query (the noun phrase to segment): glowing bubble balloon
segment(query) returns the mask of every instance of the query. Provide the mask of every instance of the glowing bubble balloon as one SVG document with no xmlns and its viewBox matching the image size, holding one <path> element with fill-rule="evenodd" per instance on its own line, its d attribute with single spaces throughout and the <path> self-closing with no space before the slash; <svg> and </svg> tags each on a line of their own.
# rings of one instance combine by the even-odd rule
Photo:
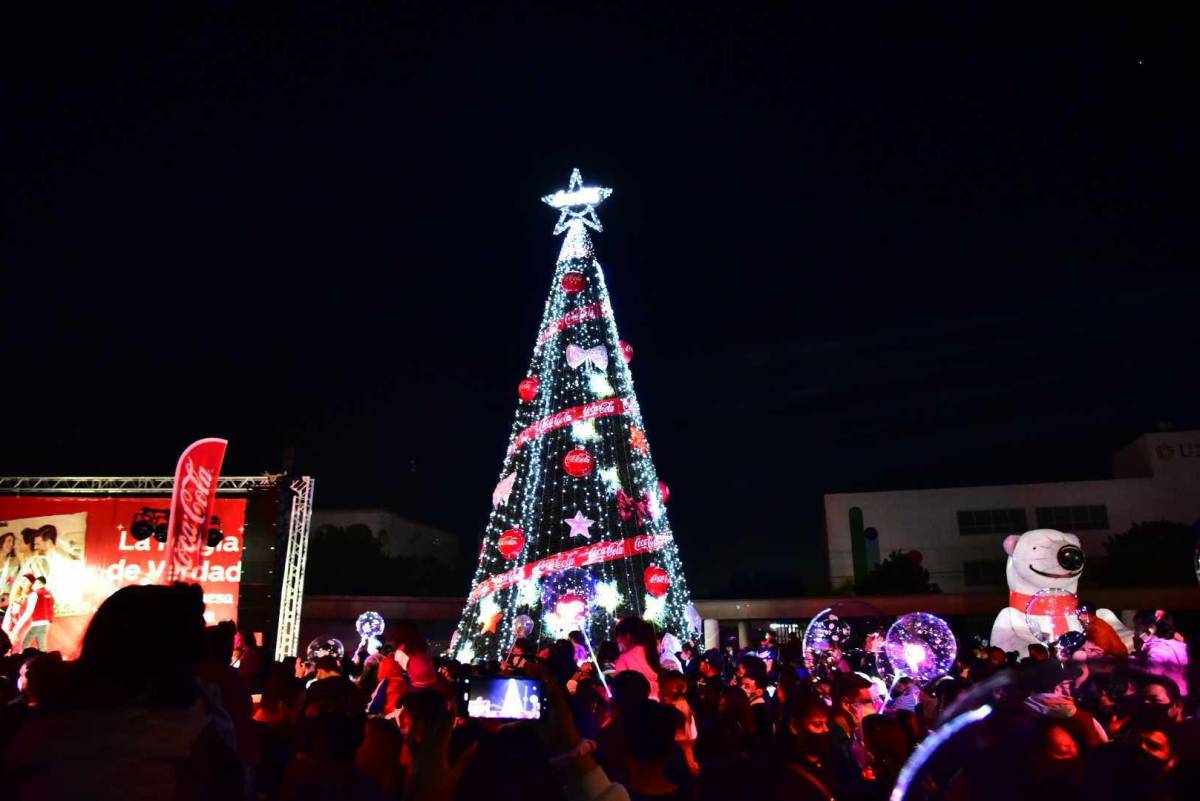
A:
<svg viewBox="0 0 1200 801">
<path fill-rule="evenodd" d="M 1083 631 L 1068 631 L 1059 638 L 1056 643 L 1056 647 L 1062 656 L 1068 656 L 1072 655 L 1082 647 L 1087 639 Z"/>
<path fill-rule="evenodd" d="M 884 647 L 888 661 L 897 675 L 910 677 L 919 681 L 926 682 L 948 673 L 953 666 L 957 652 L 957 645 L 953 632 L 945 621 L 929 613 L 913 612 L 898 618 L 888 631 Z"/>
<path fill-rule="evenodd" d="M 571 631 L 583 628 L 596 593 L 596 578 L 588 571 L 578 568 L 571 568 L 544 578 L 542 584 L 542 595 L 544 631 L 556 638 L 563 638 Z"/>
<path fill-rule="evenodd" d="M 513 632 L 515 637 L 520 638 L 530 637 L 533 633 L 534 629 L 534 621 L 530 616 L 522 614 L 516 617 L 513 621 Z"/>
<path fill-rule="evenodd" d="M 339 640 L 335 638 L 315 638 L 308 646 L 306 653 L 306 661 L 313 662 L 324 656 L 332 656 L 340 660 L 344 657 L 345 649 L 343 643 Z"/>
<path fill-rule="evenodd" d="M 834 649 L 843 649 L 851 635 L 850 623 L 840 618 L 832 609 L 825 609 L 814 617 L 809 623 L 805 631 L 802 644 L 804 662 L 810 672 L 818 672 L 827 667 Z"/>
<path fill-rule="evenodd" d="M 1030 632 L 1039 642 L 1049 645 L 1069 632 L 1081 632 L 1083 627 L 1078 617 L 1078 600 L 1074 593 L 1061 588 L 1045 588 L 1040 590 L 1031 597 L 1025 608 L 1025 619 Z"/>
<path fill-rule="evenodd" d="M 385 627 L 385 623 L 384 619 L 380 613 L 373 611 L 365 611 L 356 619 L 356 629 L 359 635 L 364 639 L 371 638 L 381 638 Z"/>
</svg>

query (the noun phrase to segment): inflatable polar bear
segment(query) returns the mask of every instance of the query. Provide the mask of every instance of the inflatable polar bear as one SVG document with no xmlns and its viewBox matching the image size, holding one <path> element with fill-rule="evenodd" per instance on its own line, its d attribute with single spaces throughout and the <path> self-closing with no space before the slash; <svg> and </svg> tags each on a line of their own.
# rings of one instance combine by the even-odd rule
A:
<svg viewBox="0 0 1200 801">
<path fill-rule="evenodd" d="M 1040 642 L 1028 625 L 1026 610 L 1033 595 L 1044 588 L 1059 588 L 1076 595 L 1085 560 L 1078 536 L 1051 529 L 1038 529 L 1005 538 L 1003 546 L 1007 555 L 1006 576 L 1009 589 L 1009 605 L 997 616 L 992 629 L 991 644 L 1007 651 L 1016 651 L 1023 655 L 1029 644 Z M 1112 627 L 1130 651 L 1133 647 L 1132 631 L 1109 609 L 1097 609 L 1093 613 Z"/>
<path fill-rule="evenodd" d="M 1035 529 L 1020 535 L 1011 535 L 1005 538 L 1002 546 L 1008 555 L 1006 574 L 1009 591 L 1009 605 L 998 614 L 992 629 L 991 644 L 1007 652 L 1016 651 L 1024 657 L 1029 644 L 1040 642 L 1029 627 L 1025 613 L 1030 600 L 1040 589 L 1057 588 L 1075 594 L 1085 561 L 1084 554 L 1076 535 L 1051 529 Z"/>
</svg>

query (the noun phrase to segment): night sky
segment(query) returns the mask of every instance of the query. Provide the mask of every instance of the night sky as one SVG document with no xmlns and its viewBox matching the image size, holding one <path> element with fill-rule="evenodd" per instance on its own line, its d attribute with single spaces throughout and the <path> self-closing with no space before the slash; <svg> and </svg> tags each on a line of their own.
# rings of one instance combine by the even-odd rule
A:
<svg viewBox="0 0 1200 801">
<path fill-rule="evenodd" d="M 229 437 L 228 474 L 276 471 L 291 446 L 297 470 L 317 476 L 317 506 L 382 505 L 458 533 L 472 555 L 481 535 L 557 254 L 553 211 L 538 201 L 580 167 L 586 181 L 614 187 L 596 243 L 623 336 L 637 348 L 632 367 L 660 475 L 672 486 L 671 517 L 696 594 L 802 591 L 821 574 L 823 492 L 1107 477 L 1110 451 L 1161 423 L 1200 427 L 1196 261 L 1182 234 L 1194 220 L 1194 53 L 1187 53 L 1180 19 L 1110 15 L 1083 4 L 1054 16 L 1035 6 L 983 12 L 888 3 L 841 18 L 753 3 L 556 3 L 507 11 L 495 3 L 222 3 L 130 11 L 60 7 L 4 11 L 2 234 L 5 384 L 0 474 L 169 474 L 181 447 L 201 435 Z"/>
</svg>

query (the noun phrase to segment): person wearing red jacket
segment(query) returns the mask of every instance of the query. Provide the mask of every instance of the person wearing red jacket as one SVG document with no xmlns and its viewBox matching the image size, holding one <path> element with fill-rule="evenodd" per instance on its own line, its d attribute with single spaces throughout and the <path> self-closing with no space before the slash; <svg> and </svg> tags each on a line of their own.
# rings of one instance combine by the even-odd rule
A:
<svg viewBox="0 0 1200 801">
<path fill-rule="evenodd" d="M 47 579 L 43 576 L 37 576 L 33 582 L 33 593 L 36 597 L 27 631 L 23 639 L 21 650 L 34 645 L 41 651 L 47 651 L 49 625 L 54 621 L 54 598 L 47 585 Z"/>
</svg>

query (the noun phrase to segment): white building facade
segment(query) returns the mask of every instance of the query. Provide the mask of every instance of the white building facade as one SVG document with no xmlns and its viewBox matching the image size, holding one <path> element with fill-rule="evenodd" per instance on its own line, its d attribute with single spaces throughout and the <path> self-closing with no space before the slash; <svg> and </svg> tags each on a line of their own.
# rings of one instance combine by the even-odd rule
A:
<svg viewBox="0 0 1200 801">
<path fill-rule="evenodd" d="M 1087 556 L 1103 555 L 1103 542 L 1109 535 L 1127 531 L 1133 523 L 1162 520 L 1190 525 L 1200 519 L 1200 430 L 1146 434 L 1113 455 L 1113 479 L 1109 480 L 879 492 L 829 494 L 825 496 L 825 523 L 830 575 L 834 588 L 855 580 L 894 550 L 919 550 L 932 579 L 945 592 L 996 590 L 1005 586 L 1003 537 L 1037 528 L 1053 528 L 1078 534 Z"/>
</svg>

